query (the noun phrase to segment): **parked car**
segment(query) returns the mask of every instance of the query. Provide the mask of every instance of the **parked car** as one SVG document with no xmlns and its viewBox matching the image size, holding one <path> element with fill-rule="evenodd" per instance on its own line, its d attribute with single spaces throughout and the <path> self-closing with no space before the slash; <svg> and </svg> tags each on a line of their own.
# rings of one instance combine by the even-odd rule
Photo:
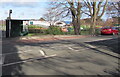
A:
<svg viewBox="0 0 120 77">
<path fill-rule="evenodd" d="M 101 34 L 109 34 L 118 35 L 119 31 L 117 27 L 103 27 L 101 30 Z"/>
</svg>

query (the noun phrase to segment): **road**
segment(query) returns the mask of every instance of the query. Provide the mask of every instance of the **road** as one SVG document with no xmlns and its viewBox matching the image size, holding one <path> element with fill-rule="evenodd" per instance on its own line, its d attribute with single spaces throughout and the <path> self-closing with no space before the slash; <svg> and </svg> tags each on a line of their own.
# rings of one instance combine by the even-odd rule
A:
<svg viewBox="0 0 120 77">
<path fill-rule="evenodd" d="M 16 40 L 4 39 L 3 40 L 3 56 L 2 54 L 3 61 L 3 65 L 2 74 L 5 75 L 118 75 L 119 73 L 119 61 L 118 61 L 120 57 L 119 56 L 119 45 L 118 36 L 95 36 L 93 37 L 81 38 L 77 39 L 67 40 L 61 40 L 42 42 L 29 42 L 25 43 L 21 42 L 16 42 Z M 51 58 L 51 55 L 55 55 L 53 56 Z"/>
</svg>

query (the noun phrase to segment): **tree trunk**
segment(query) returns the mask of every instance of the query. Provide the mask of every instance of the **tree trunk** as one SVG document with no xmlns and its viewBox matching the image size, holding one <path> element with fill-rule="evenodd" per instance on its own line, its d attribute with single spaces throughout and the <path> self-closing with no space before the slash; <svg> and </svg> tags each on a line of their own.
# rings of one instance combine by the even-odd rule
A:
<svg viewBox="0 0 120 77">
<path fill-rule="evenodd" d="M 118 24 L 120 24 L 120 0 L 118 3 Z"/>
<path fill-rule="evenodd" d="M 91 24 L 90 33 L 91 35 L 95 35 L 95 28 L 96 24 L 97 14 L 96 2 L 94 2 L 93 5 L 93 15 L 91 19 L 92 19 L 91 22 L 92 20 Z"/>
<path fill-rule="evenodd" d="M 91 35 L 95 35 L 95 32 L 96 20 L 95 18 L 92 18 L 91 26 L 90 29 L 90 33 Z"/>
<path fill-rule="evenodd" d="M 72 21 L 74 29 L 74 34 L 76 35 L 80 35 L 81 34 L 80 25 L 80 14 L 76 15 L 77 16 L 73 15 L 72 16 Z"/>
<path fill-rule="evenodd" d="M 80 35 L 80 31 L 81 33 L 80 28 L 80 19 L 81 11 L 80 13 L 81 9 L 81 6 L 82 8 L 80 1 L 78 3 L 77 9 L 75 8 L 74 3 L 75 2 L 71 2 L 68 0 L 69 5 L 70 3 L 71 8 L 70 8 L 72 16 L 72 21 L 74 29 L 74 34 L 76 35 Z"/>
<path fill-rule="evenodd" d="M 80 20 L 76 18 L 71 19 L 73 20 L 72 23 L 73 21 L 74 33 L 76 35 L 80 35 Z"/>
<path fill-rule="evenodd" d="M 80 14 L 78 14 L 77 17 L 77 24 L 78 34 L 76 35 L 80 35 L 81 33 L 80 25 L 81 27 L 80 20 Z"/>
</svg>

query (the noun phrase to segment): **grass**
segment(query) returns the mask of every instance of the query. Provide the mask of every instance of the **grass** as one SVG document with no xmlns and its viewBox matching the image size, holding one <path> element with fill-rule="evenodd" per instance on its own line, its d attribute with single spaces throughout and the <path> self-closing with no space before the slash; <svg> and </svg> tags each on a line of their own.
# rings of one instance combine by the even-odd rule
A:
<svg viewBox="0 0 120 77">
<path fill-rule="evenodd" d="M 89 35 L 89 30 L 82 30 L 81 33 L 81 35 Z"/>
<path fill-rule="evenodd" d="M 43 35 L 49 35 L 51 34 L 47 34 L 39 33 L 28 33 L 27 37 L 28 36 L 32 36 Z"/>
</svg>

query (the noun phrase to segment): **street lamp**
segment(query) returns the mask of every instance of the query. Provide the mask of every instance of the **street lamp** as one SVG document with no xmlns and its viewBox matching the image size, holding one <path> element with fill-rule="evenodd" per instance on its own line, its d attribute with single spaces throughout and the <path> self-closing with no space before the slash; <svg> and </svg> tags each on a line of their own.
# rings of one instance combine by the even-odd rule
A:
<svg viewBox="0 0 120 77">
<path fill-rule="evenodd" d="M 11 19 L 11 15 L 12 11 L 10 8 L 9 13 L 9 19 Z"/>
<path fill-rule="evenodd" d="M 9 36 L 10 38 L 11 30 L 11 16 L 12 10 L 10 8 L 9 13 Z"/>
</svg>

